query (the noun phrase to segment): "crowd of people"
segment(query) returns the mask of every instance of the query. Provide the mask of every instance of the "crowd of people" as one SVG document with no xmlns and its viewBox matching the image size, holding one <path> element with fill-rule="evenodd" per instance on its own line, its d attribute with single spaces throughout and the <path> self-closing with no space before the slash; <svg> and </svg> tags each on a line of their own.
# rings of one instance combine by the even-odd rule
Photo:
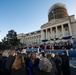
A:
<svg viewBox="0 0 76 75">
<path fill-rule="evenodd" d="M 42 52 L 38 53 L 34 52 L 30 53 L 26 53 L 26 50 L 24 49 L 21 51 L 17 51 L 14 49 L 12 49 L 8 51 L 7 50 L 3 51 L 0 52 L 0 75 L 71 75 L 69 63 L 69 59 L 65 51 L 62 53 L 62 56 L 59 55 L 58 52 L 54 53 L 56 54 L 48 52 L 46 53 Z"/>
<path fill-rule="evenodd" d="M 42 46 L 41 44 L 41 48 L 47 50 L 45 49 L 57 50 L 61 50 L 59 49 L 64 50 L 68 50 L 73 49 L 73 45 L 70 41 L 64 42 L 60 41 L 62 42 L 57 42 L 59 43 L 55 42 L 50 44 L 51 43 L 45 44 L 45 42 Z"/>
<path fill-rule="evenodd" d="M 49 43 L 45 44 L 47 43 L 40 44 L 42 45 L 34 44 L 27 46 L 24 47 L 26 48 L 31 48 L 29 49 L 34 48 L 39 48 L 43 50 L 48 50 L 46 49 L 55 50 L 70 50 L 74 49 L 74 48 L 73 44 L 69 41 L 63 42 L 62 41 L 60 42 Z"/>
</svg>

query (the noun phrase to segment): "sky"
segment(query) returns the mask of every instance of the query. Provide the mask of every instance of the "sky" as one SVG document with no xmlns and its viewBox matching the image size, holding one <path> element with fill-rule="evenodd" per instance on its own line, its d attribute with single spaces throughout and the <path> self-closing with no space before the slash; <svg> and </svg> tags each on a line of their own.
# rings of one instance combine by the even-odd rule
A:
<svg viewBox="0 0 76 75">
<path fill-rule="evenodd" d="M 76 0 L 0 0 L 0 40 L 4 38 L 8 32 L 8 31 L 12 29 L 16 31 L 18 35 L 20 33 L 25 33 L 23 34 L 35 31 L 40 29 L 41 25 L 46 24 L 44 23 L 48 22 L 48 12 L 51 6 L 56 3 L 63 3 L 65 4 L 69 15 L 75 15 L 75 19 L 76 17 Z"/>
</svg>

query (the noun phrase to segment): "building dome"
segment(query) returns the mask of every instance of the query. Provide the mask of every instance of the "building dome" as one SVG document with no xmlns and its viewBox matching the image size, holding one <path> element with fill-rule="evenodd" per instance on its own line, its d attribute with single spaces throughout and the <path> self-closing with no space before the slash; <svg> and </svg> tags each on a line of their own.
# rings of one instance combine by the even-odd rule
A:
<svg viewBox="0 0 76 75">
<path fill-rule="evenodd" d="M 48 15 L 48 21 L 50 21 L 52 19 L 56 19 L 63 18 L 67 16 L 68 16 L 67 10 L 65 4 L 59 3 L 54 4 L 49 10 Z"/>
</svg>

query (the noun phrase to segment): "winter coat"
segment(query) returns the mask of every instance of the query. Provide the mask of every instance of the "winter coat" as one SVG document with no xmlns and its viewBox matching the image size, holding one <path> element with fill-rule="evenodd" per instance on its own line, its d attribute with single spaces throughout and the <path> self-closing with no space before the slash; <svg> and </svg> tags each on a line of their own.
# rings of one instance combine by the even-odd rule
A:
<svg viewBox="0 0 76 75">
<path fill-rule="evenodd" d="M 27 75 L 25 67 L 26 66 L 22 66 L 20 69 L 16 70 L 11 69 L 10 75 Z"/>
</svg>

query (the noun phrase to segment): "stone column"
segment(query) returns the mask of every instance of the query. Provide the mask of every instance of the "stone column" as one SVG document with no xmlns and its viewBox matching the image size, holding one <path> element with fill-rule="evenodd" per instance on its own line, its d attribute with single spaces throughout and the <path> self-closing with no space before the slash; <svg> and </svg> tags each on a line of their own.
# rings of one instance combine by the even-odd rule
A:
<svg viewBox="0 0 76 75">
<path fill-rule="evenodd" d="M 46 31 L 46 40 L 48 36 L 47 35 L 47 28 Z"/>
<path fill-rule="evenodd" d="M 52 38 L 52 27 L 50 28 L 51 36 L 50 38 Z"/>
<path fill-rule="evenodd" d="M 41 40 L 43 40 L 43 30 L 41 30 Z"/>
<path fill-rule="evenodd" d="M 58 38 L 58 34 L 57 25 L 56 28 L 56 38 Z"/>
<path fill-rule="evenodd" d="M 41 40 L 44 40 L 45 36 L 44 37 L 45 34 L 43 30 L 41 30 Z"/>
<path fill-rule="evenodd" d="M 72 36 L 71 24 L 69 22 L 68 24 L 70 36 Z"/>
<path fill-rule="evenodd" d="M 64 30 L 63 25 L 61 25 L 62 29 L 62 34 L 64 38 Z"/>
</svg>

